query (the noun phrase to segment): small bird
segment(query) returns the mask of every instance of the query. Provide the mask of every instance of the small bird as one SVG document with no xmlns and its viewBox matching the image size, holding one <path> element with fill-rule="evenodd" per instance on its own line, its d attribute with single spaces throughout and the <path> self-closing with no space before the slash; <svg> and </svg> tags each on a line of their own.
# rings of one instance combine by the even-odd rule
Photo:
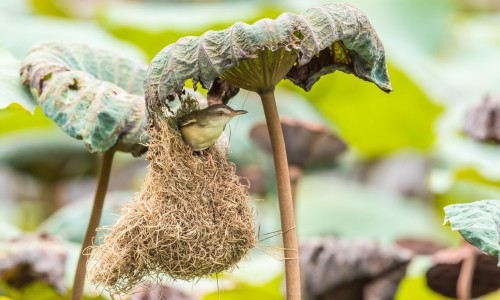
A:
<svg viewBox="0 0 500 300">
<path fill-rule="evenodd" d="M 202 151 L 215 144 L 217 140 L 223 132 L 227 123 L 235 116 L 247 113 L 245 110 L 234 110 L 229 106 L 222 104 L 216 104 L 203 109 L 194 111 L 180 118 L 178 125 L 184 142 L 191 147 L 193 151 Z"/>
</svg>

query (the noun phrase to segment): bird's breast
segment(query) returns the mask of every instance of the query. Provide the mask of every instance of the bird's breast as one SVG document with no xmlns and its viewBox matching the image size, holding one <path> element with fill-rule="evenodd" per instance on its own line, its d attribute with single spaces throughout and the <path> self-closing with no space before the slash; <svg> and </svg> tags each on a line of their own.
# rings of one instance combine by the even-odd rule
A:
<svg viewBox="0 0 500 300">
<path fill-rule="evenodd" d="M 205 149 L 211 146 L 215 143 L 222 133 L 223 128 L 208 126 L 201 127 L 194 123 L 180 128 L 181 134 L 186 144 L 187 144 L 195 151 L 200 151 Z"/>
</svg>

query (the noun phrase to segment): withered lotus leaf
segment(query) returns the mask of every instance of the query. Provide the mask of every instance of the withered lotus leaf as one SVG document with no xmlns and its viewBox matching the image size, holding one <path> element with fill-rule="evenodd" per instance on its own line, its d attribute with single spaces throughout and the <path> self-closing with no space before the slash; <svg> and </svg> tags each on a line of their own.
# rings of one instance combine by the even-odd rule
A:
<svg viewBox="0 0 500 300">
<path fill-rule="evenodd" d="M 117 145 L 119 150 L 130 152 L 134 155 L 139 155 L 147 149 L 141 144 L 147 141 L 147 135 L 144 135 L 146 123 L 142 81 L 146 73 L 146 66 L 106 50 L 92 48 L 84 44 L 66 42 L 40 43 L 33 47 L 22 63 L 21 70 L 21 78 L 23 83 L 30 86 L 31 92 L 38 101 L 44 113 L 53 120 L 70 136 L 77 139 L 81 139 L 91 152 L 104 152 Z"/>
<path fill-rule="evenodd" d="M 385 63 L 385 55 L 383 46 L 375 31 L 364 14 L 352 6 L 338 3 L 309 9 L 301 14 L 285 13 L 279 16 L 276 20 L 262 19 L 251 25 L 239 22 L 224 30 L 209 31 L 198 37 L 191 36 L 182 38 L 175 43 L 167 46 L 152 60 L 145 82 L 146 99 L 149 110 L 165 104 L 183 92 L 185 80 L 192 79 L 195 84 L 199 82 L 204 87 L 210 89 L 214 81 L 220 77 L 224 78 L 243 62 L 259 57 L 263 51 L 269 53 L 266 63 L 271 69 L 284 69 L 268 75 L 279 81 L 284 77 L 306 90 L 310 90 L 313 85 L 323 75 L 339 70 L 353 74 L 362 79 L 373 82 L 384 91 L 392 91 Z M 256 80 L 261 77 L 258 73 L 266 70 L 254 70 L 258 76 L 240 76 L 239 87 L 251 89 L 251 84 L 245 84 L 244 80 Z M 290 67 L 280 67 L 289 61 L 287 53 L 295 53 Z M 252 71 L 249 67 L 245 74 Z M 281 72 L 283 76 L 274 76 Z"/>
</svg>

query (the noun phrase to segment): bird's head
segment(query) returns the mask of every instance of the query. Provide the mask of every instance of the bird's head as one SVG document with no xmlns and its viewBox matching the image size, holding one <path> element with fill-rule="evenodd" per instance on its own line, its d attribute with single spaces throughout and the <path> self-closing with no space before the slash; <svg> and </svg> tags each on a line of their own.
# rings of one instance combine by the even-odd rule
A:
<svg viewBox="0 0 500 300">
<path fill-rule="evenodd" d="M 216 105 L 212 105 L 202 110 L 198 111 L 197 116 L 198 120 L 211 126 L 218 126 L 216 125 L 224 126 L 235 116 L 247 113 L 247 111 L 243 110 L 235 110 L 229 106 L 222 104 L 218 104 Z"/>
</svg>

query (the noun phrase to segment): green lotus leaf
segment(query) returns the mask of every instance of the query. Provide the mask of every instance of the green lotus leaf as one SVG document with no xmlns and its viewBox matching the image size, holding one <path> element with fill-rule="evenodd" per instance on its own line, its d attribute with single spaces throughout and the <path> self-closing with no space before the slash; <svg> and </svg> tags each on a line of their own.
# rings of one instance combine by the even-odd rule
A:
<svg viewBox="0 0 500 300">
<path fill-rule="evenodd" d="M 64 42 L 57 43 L 42 43 L 32 48 L 22 64 L 21 71 L 22 82 L 30 86 L 33 96 L 37 98 L 44 113 L 55 122 L 71 137 L 82 140 L 91 152 L 104 152 L 116 145 L 118 150 L 130 152 L 134 155 L 139 155 L 145 151 L 145 146 L 141 145 L 148 139 L 145 134 L 146 120 L 142 83 L 146 70 L 144 65 L 105 50 L 91 48 L 83 44 Z"/>
<path fill-rule="evenodd" d="M 6 49 L 0 46 L 0 109 L 3 109 L 7 107 L 18 108 L 32 112 L 36 105 L 28 91 L 21 83 L 19 80 L 19 70 L 20 62 Z"/>
<path fill-rule="evenodd" d="M 417 201 L 412 201 L 408 198 L 390 194 L 375 188 L 335 177 L 334 172 L 315 172 L 306 176 L 301 179 L 297 193 L 297 219 L 299 240 L 305 240 L 313 237 L 331 235 L 341 238 L 351 239 L 358 238 L 376 240 L 382 243 L 393 243 L 401 237 L 408 237 L 423 238 L 438 242 L 445 245 L 455 242 L 455 238 L 444 227 L 439 224 L 439 217 L 429 206 Z M 328 222 L 320 222 L 316 220 L 328 220 Z"/>
<path fill-rule="evenodd" d="M 0 166 L 4 164 L 16 171 L 24 174 L 32 176 L 43 182 L 52 182 L 71 179 L 77 177 L 94 175 L 97 170 L 97 160 L 95 155 L 89 153 L 82 144 L 58 131 L 57 134 L 50 132 L 39 130 L 25 130 L 12 134 L 4 135 L 0 137 Z"/>
<path fill-rule="evenodd" d="M 269 54 L 267 65 L 278 69 L 285 65 L 284 61 L 290 60 L 286 53 L 293 53 L 297 58 L 291 61 L 292 67 L 285 70 L 284 77 L 306 90 L 310 89 L 321 76 L 339 70 L 353 74 L 362 79 L 373 82 L 384 91 L 390 91 L 391 87 L 386 67 L 383 45 L 365 15 L 355 8 L 346 4 L 332 4 L 310 9 L 299 15 L 291 13 L 284 13 L 275 20 L 263 19 L 251 25 L 239 22 L 224 30 L 207 32 L 199 37 L 185 37 L 164 48 L 151 62 L 145 82 L 147 106 L 151 108 L 161 105 L 182 92 L 186 81 L 191 79 L 195 84 L 199 82 L 204 88 L 210 88 L 215 79 L 227 73 L 239 73 L 233 67 L 244 68 L 247 75 L 251 72 L 265 76 L 268 70 L 251 70 L 252 66 L 245 66 L 244 62 Z M 256 80 L 249 76 L 240 76 L 250 80 Z M 268 74 L 269 78 L 276 74 Z M 262 50 L 267 53 L 261 55 Z"/>
<path fill-rule="evenodd" d="M 91 213 L 91 201 L 90 197 L 83 197 L 83 198 L 64 206 L 53 214 L 41 224 L 38 226 L 37 231 L 60 237 L 67 241 L 78 243 L 82 243 Z M 121 209 L 124 205 L 132 200 L 132 194 L 122 191 L 111 191 L 107 194 L 99 227 L 107 226 L 111 226 L 115 224 Z M 102 237 L 102 232 L 99 232 L 96 239 L 94 240 L 94 244 L 100 244 Z"/>
<path fill-rule="evenodd" d="M 0 241 L 9 239 L 20 235 L 21 234 L 21 230 L 12 224 L 3 219 L 0 219 Z M 3 209 L 6 209 L 5 205 Z"/>
<path fill-rule="evenodd" d="M 59 131 L 56 124 L 53 121 L 46 117 L 40 107 L 36 106 L 33 111 L 27 110 L 27 108 L 15 102 L 0 110 L 0 137 L 6 134 L 14 133 L 18 131 L 31 130 L 37 130 L 50 132 Z M 29 95 L 29 89 L 27 88 L 27 92 Z M 19 79 L 19 75 L 17 75 L 17 79 Z"/>
<path fill-rule="evenodd" d="M 282 86 L 302 94 L 328 120 L 337 126 L 339 134 L 348 143 L 349 147 L 365 157 L 372 158 L 382 157 L 404 149 L 411 148 L 429 152 L 436 140 L 436 123 L 444 108 L 435 102 L 402 70 L 389 63 L 388 68 L 391 78 L 391 82 L 399 88 L 393 93 L 388 94 L 378 91 L 373 85 L 359 84 L 359 80 L 353 76 L 341 73 L 332 75 L 330 79 L 317 82 L 312 91 L 305 93 L 288 82 L 284 82 Z"/>
<path fill-rule="evenodd" d="M 444 209 L 446 215 L 443 223 L 451 225 L 452 230 L 457 230 L 470 243 L 474 245 L 483 251 L 489 254 L 500 258 L 500 200 L 483 200 L 465 204 L 455 204 L 447 206 Z M 500 260 L 498 265 L 500 268 Z"/>
</svg>

